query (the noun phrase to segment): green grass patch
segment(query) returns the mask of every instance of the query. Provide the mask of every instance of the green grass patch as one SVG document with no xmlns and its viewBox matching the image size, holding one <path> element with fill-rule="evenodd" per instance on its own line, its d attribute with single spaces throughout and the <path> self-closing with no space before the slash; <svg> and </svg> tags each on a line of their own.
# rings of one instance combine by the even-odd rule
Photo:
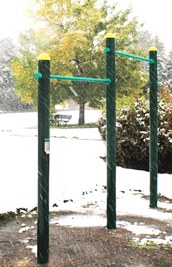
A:
<svg viewBox="0 0 172 267">
<path fill-rule="evenodd" d="M 151 250 L 158 249 L 164 247 L 164 246 L 163 244 L 159 244 L 153 241 L 151 241 L 151 240 L 144 243 L 139 242 L 141 241 L 136 241 L 132 240 L 130 243 L 131 247 L 135 249 L 150 249 L 148 250 L 153 249 Z"/>
<path fill-rule="evenodd" d="M 51 128 L 55 128 L 66 129 L 78 129 L 83 128 L 81 129 L 88 128 L 97 128 L 97 123 L 88 123 L 83 125 L 73 124 L 68 124 L 64 125 L 66 124 L 55 125 L 51 125 Z"/>
</svg>

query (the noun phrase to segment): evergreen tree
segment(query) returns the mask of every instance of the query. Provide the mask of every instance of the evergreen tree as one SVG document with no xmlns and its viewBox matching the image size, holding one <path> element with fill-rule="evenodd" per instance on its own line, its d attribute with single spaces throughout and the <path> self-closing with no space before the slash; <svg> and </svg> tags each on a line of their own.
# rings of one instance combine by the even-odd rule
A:
<svg viewBox="0 0 172 267">
<path fill-rule="evenodd" d="M 159 54 L 163 55 L 165 52 L 164 46 L 162 42 L 160 40 L 158 36 L 153 36 L 149 31 L 145 30 L 146 31 L 139 31 L 138 34 L 138 38 L 137 49 L 143 50 L 147 55 L 148 52 L 150 47 L 155 46 L 156 46 Z"/>
<path fill-rule="evenodd" d="M 23 109 L 18 97 L 16 96 L 14 88 L 14 83 L 11 71 L 10 64 L 10 63 L 14 56 L 16 52 L 16 48 L 12 42 L 10 38 L 5 38 L 1 40 L 0 41 L 0 110 L 3 111 L 15 111 Z"/>
</svg>

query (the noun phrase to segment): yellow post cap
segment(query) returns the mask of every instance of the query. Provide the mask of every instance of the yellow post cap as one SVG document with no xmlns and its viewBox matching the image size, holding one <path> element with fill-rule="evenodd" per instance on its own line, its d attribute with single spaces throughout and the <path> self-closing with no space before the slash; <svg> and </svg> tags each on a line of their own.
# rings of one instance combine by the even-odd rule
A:
<svg viewBox="0 0 172 267">
<path fill-rule="evenodd" d="M 49 60 L 50 62 L 50 58 L 48 54 L 46 53 L 41 53 L 38 57 L 38 61 L 43 60 Z"/>
<path fill-rule="evenodd" d="M 108 33 L 108 35 L 107 33 L 105 37 L 108 38 L 115 38 L 115 35 L 112 33 Z"/>
<path fill-rule="evenodd" d="M 154 46 L 153 46 L 149 48 L 149 51 L 157 51 L 157 48 Z"/>
</svg>

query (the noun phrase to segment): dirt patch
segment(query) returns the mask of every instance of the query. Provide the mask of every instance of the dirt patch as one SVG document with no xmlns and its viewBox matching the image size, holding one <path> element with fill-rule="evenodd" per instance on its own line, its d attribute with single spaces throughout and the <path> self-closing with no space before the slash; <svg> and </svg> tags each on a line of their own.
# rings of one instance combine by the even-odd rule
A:
<svg viewBox="0 0 172 267">
<path fill-rule="evenodd" d="M 102 267 L 106 266 L 113 267 L 172 267 L 172 249 L 171 245 L 138 246 L 133 241 L 134 234 L 132 232 L 122 228 L 120 226 L 115 230 L 107 230 L 106 227 L 73 227 L 61 226 L 58 224 L 50 224 L 50 245 L 49 264 L 43 266 L 54 267 L 68 267 L 72 266 L 76 267 L 85 266 L 89 267 L 98 266 Z M 33 267 L 38 266 L 35 254 L 31 251 L 36 245 L 36 227 L 35 223 L 36 215 L 29 216 L 24 218 L 19 216 L 14 220 L 0 228 L 0 266 L 5 267 Z M 137 225 L 144 224 L 161 231 L 161 237 L 172 234 L 172 225 L 162 221 L 147 218 L 132 216 L 118 216 L 119 226 L 122 221 L 126 221 L 133 225 L 137 223 Z M 59 211 L 58 216 L 66 216 L 72 213 L 60 212 Z M 57 213 L 52 213 L 50 217 L 52 218 L 57 217 Z M 142 238 L 148 235 L 140 234 Z"/>
<path fill-rule="evenodd" d="M 158 196 L 158 201 L 161 202 L 172 203 L 172 199 L 160 194 Z M 150 199 L 150 195 L 144 195 L 142 192 L 142 198 L 149 200 Z"/>
</svg>

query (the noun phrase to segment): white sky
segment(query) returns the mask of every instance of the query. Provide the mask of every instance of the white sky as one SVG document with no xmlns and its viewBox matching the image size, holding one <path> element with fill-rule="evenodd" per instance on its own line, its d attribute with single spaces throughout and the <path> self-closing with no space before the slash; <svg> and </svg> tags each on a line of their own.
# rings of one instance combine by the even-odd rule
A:
<svg viewBox="0 0 172 267">
<path fill-rule="evenodd" d="M 26 17 L 25 13 L 25 9 L 29 1 L 30 0 L 0 0 L 0 38 L 7 37 L 11 37 L 11 38 L 16 40 L 19 32 L 25 29 L 28 23 L 27 17 Z"/>
<path fill-rule="evenodd" d="M 172 36 L 170 28 L 171 28 L 172 24 L 172 1 L 170 0 L 158 0 L 160 1 L 154 0 L 118 0 L 119 4 L 118 4 L 120 8 L 125 9 L 129 6 L 131 6 L 133 11 L 133 15 L 137 17 L 139 21 L 144 23 L 144 28 L 151 32 L 153 35 L 157 35 L 161 38 L 160 39 L 164 44 L 168 51 L 172 49 Z"/>
<path fill-rule="evenodd" d="M 160 39 L 165 45 L 168 50 L 172 49 L 172 35 L 170 29 L 172 22 L 172 0 L 150 0 L 118 0 L 119 4 L 118 5 L 120 8 L 125 9 L 131 5 L 133 10 L 133 15 L 137 16 L 139 22 L 143 22 L 145 25 L 145 29 L 147 29 L 154 35 L 159 35 Z M 19 32 L 25 29 L 28 24 L 28 19 L 24 12 L 27 5 L 30 1 L 28 0 L 0 0 L 0 38 L 8 36 L 16 40 Z M 110 2 L 113 0 L 107 0 Z"/>
</svg>

